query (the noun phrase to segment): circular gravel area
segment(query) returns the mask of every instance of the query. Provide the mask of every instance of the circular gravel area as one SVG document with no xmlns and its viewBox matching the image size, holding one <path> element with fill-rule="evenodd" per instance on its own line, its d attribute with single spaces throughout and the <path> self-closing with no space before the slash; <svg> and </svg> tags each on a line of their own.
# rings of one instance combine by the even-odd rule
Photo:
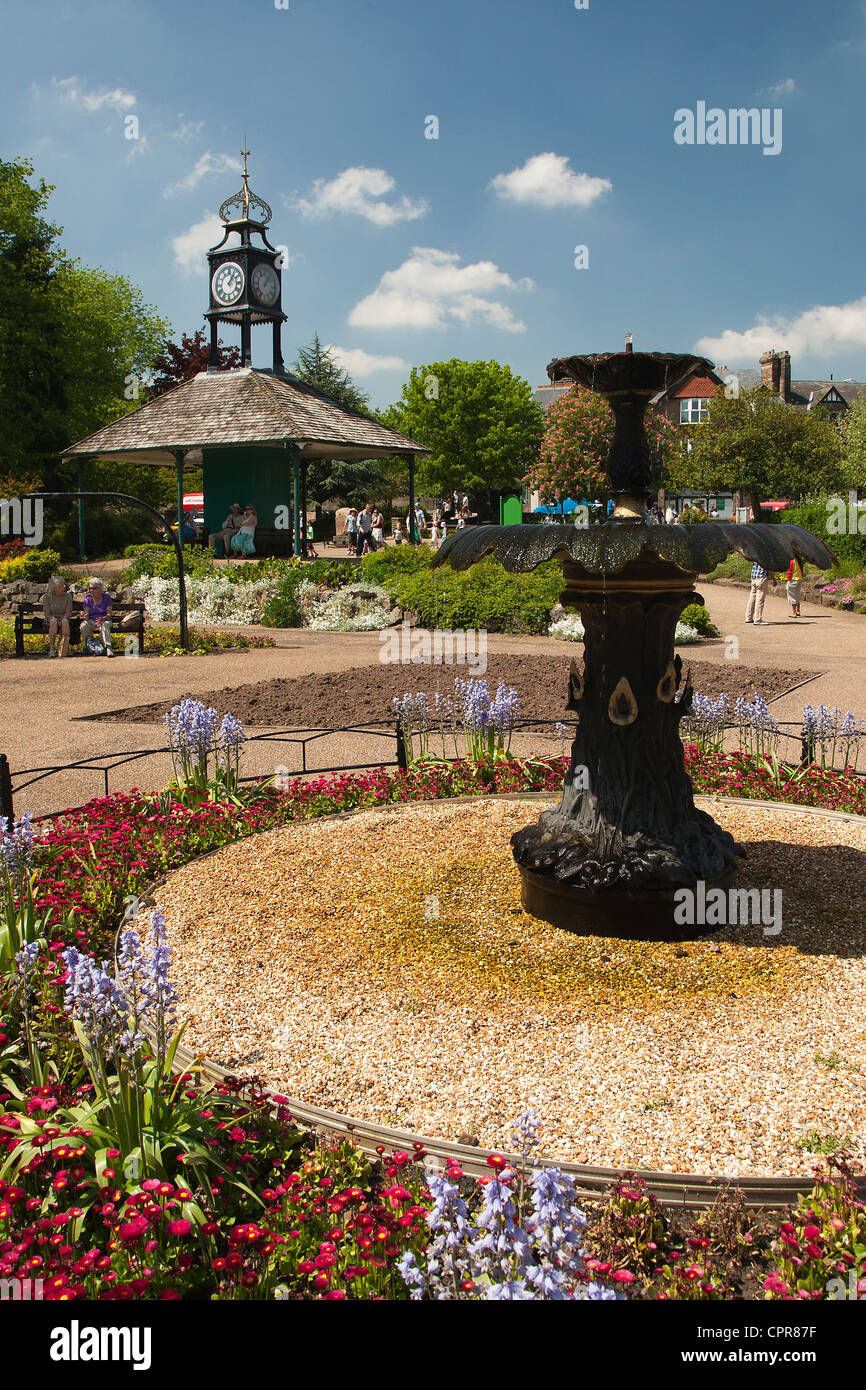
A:
<svg viewBox="0 0 866 1390">
<path fill-rule="evenodd" d="M 538 814 L 540 803 L 483 798 L 469 803 L 425 803 L 295 824 L 243 840 L 172 873 L 155 895 L 170 927 L 188 1046 L 235 1071 L 257 1074 L 284 1094 L 365 1119 L 451 1140 L 472 1135 L 486 1148 L 508 1146 L 510 1120 L 529 1103 L 541 1113 L 547 1154 L 581 1163 L 735 1175 L 810 1174 L 817 1149 L 842 1139 L 857 1156 L 866 1158 L 866 825 L 791 811 L 699 800 L 750 852 L 738 884 L 783 891 L 783 929 L 770 937 L 758 926 L 729 927 L 694 942 L 666 945 L 571 935 L 533 919 L 523 911 L 508 837 Z"/>
</svg>

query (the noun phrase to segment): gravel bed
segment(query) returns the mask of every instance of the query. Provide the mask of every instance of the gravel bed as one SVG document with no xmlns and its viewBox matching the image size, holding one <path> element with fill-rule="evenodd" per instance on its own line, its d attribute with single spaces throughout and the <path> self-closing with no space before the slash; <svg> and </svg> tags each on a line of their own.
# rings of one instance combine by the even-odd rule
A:
<svg viewBox="0 0 866 1390">
<path fill-rule="evenodd" d="M 259 1075 L 284 1094 L 367 1119 L 449 1139 L 472 1137 L 488 1148 L 508 1145 L 510 1119 L 529 1103 L 543 1115 L 546 1150 L 552 1157 L 584 1163 L 736 1175 L 809 1175 L 816 1158 L 806 1145 L 833 1136 L 866 1158 L 866 825 L 743 804 L 733 807 L 701 798 L 699 803 L 749 848 L 740 886 L 783 889 L 783 926 L 778 936 L 764 936 L 760 926 L 730 927 L 686 944 L 654 944 L 572 935 L 543 924 L 522 911 L 508 837 L 540 811 L 539 804 L 488 800 L 459 805 L 429 803 L 283 827 L 234 844 L 173 873 L 155 895 L 170 927 L 188 1046 L 231 1069 Z"/>
</svg>

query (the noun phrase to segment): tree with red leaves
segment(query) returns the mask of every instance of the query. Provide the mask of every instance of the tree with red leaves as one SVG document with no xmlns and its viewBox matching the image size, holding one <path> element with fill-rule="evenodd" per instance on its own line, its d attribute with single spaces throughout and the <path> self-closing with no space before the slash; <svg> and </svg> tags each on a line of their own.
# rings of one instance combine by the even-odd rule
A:
<svg viewBox="0 0 866 1390">
<path fill-rule="evenodd" d="M 148 390 L 148 397 L 152 399 L 177 386 L 192 379 L 199 373 L 207 370 L 209 361 L 209 344 L 204 331 L 200 329 L 193 337 L 183 332 L 180 344 L 168 340 L 163 351 L 154 359 L 153 368 L 156 377 Z M 220 369 L 240 367 L 240 352 L 237 346 L 225 347 L 220 339 L 218 346 L 218 361 Z"/>
</svg>

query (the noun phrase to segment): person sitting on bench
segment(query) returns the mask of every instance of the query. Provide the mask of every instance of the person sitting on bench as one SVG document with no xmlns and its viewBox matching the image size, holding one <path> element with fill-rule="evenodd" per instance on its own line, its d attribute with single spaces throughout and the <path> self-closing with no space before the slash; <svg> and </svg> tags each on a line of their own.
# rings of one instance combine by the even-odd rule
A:
<svg viewBox="0 0 866 1390">
<path fill-rule="evenodd" d="M 242 511 L 241 506 L 238 502 L 231 504 L 230 511 L 223 523 L 222 529 L 211 533 L 208 539 L 209 548 L 216 554 L 216 541 L 221 540 L 224 554 L 228 558 L 231 539 L 238 531 L 241 523 L 240 519 Z"/>
<path fill-rule="evenodd" d="M 105 589 L 102 581 L 95 577 L 88 581 L 88 591 L 84 599 L 84 610 L 85 616 L 80 628 L 82 647 L 86 651 L 88 639 L 97 631 L 101 635 L 107 657 L 113 657 L 111 642 L 111 633 L 112 621 L 111 617 L 112 599 Z"/>
<path fill-rule="evenodd" d="M 243 514 L 240 518 L 237 533 L 231 537 L 230 548 L 231 553 L 240 554 L 247 556 L 255 553 L 254 537 L 257 524 L 257 515 L 253 504 L 247 504 Z"/>
<path fill-rule="evenodd" d="M 42 600 L 46 628 L 49 638 L 48 656 L 52 658 L 56 656 L 65 657 L 69 655 L 70 624 L 73 602 L 73 592 L 67 589 L 66 581 L 61 576 L 52 576 Z M 59 653 L 56 649 L 58 631 L 60 635 Z"/>
</svg>

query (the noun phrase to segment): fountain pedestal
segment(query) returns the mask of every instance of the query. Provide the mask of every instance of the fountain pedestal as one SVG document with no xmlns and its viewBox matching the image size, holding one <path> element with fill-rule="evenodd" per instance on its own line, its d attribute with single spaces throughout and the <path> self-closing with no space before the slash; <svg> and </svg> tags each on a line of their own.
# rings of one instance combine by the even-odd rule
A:
<svg viewBox="0 0 866 1390">
<path fill-rule="evenodd" d="M 702 601 L 692 586 L 695 576 L 647 551 L 616 574 L 593 574 L 573 560 L 563 561 L 566 586 L 561 603 L 579 608 L 585 631 L 584 671 L 572 666 L 568 704 L 579 718 L 561 802 L 512 838 L 513 851 L 522 875 L 522 902 L 530 913 L 570 930 L 671 938 L 675 933 L 673 892 L 698 880 L 721 887 L 735 876 L 739 846 L 705 813 L 695 807 L 691 781 L 686 771 L 678 725 L 690 708 L 691 689 L 689 681 L 676 699 L 683 665 L 673 650 L 676 622 L 687 604 Z"/>
</svg>

